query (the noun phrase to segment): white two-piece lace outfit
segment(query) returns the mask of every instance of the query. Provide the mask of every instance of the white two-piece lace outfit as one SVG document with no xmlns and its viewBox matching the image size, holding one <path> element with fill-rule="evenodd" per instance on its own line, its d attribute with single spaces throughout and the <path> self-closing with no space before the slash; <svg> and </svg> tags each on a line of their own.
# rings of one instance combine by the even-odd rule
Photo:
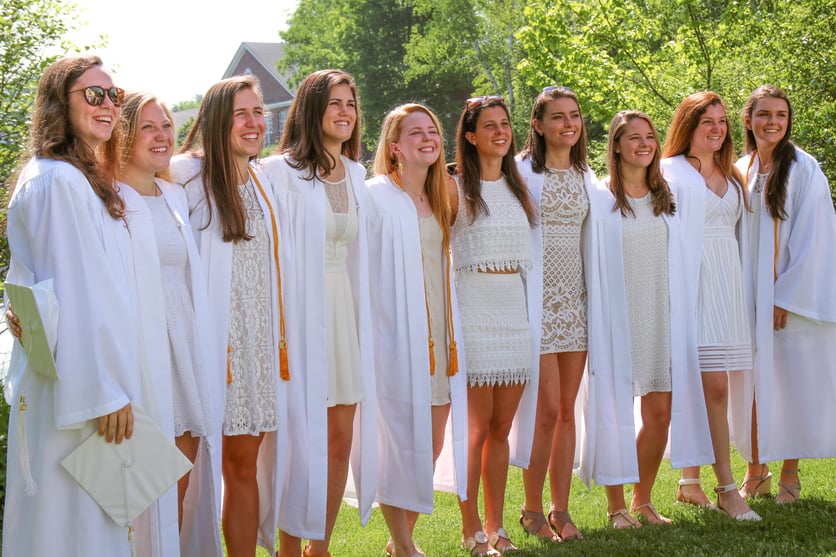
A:
<svg viewBox="0 0 836 557">
<path fill-rule="evenodd" d="M 455 222 L 452 246 L 464 344 L 466 352 L 468 381 L 470 386 L 485 386 L 523 384 L 529 380 L 532 352 L 523 274 L 530 269 L 530 227 L 523 208 L 503 177 L 495 181 L 481 181 L 481 195 L 489 210 L 489 215 L 479 214 L 474 219 L 468 210 L 463 191 L 459 185 L 459 213 Z"/>
</svg>

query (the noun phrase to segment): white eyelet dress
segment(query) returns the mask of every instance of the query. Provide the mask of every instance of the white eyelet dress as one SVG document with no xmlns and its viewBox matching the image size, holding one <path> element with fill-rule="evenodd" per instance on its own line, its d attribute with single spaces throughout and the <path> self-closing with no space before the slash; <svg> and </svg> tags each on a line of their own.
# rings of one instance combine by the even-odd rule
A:
<svg viewBox="0 0 836 557">
<path fill-rule="evenodd" d="M 467 376 L 470 387 L 521 384 L 528 382 L 532 360 L 532 350 L 525 291 L 522 274 L 530 269 L 530 228 L 524 211 L 503 177 L 495 181 L 482 181 L 481 194 L 489 210 L 489 215 L 478 214 L 474 220 L 467 209 L 463 192 L 459 186 L 459 213 L 455 222 L 452 245 L 464 345 L 467 356 Z M 483 271 L 512 271 L 507 273 Z"/>
</svg>

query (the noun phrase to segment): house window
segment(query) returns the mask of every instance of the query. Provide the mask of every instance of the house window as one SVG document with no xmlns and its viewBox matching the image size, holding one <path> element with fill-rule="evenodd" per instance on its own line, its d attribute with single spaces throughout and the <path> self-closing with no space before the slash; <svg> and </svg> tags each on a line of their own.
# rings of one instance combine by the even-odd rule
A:
<svg viewBox="0 0 836 557">
<path fill-rule="evenodd" d="M 274 137 L 274 118 L 272 112 L 266 112 L 265 115 L 266 128 L 265 137 L 265 146 L 270 146 L 275 142 Z"/>
<path fill-rule="evenodd" d="M 287 116 L 287 109 L 282 109 L 278 114 L 278 131 L 279 135 L 283 134 L 286 122 Z"/>
</svg>

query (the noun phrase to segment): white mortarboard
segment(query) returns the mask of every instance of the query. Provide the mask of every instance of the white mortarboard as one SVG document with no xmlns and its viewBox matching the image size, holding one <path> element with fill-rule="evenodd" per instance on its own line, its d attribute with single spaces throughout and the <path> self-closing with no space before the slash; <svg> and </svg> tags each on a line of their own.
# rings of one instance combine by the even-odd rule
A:
<svg viewBox="0 0 836 557">
<path fill-rule="evenodd" d="M 64 459 L 61 463 L 80 485 L 119 526 L 129 527 L 136 518 L 192 468 L 192 464 L 146 413 L 133 403 L 134 428 L 132 438 L 123 440 L 120 444 L 106 442 L 104 437 L 94 432 Z"/>
</svg>

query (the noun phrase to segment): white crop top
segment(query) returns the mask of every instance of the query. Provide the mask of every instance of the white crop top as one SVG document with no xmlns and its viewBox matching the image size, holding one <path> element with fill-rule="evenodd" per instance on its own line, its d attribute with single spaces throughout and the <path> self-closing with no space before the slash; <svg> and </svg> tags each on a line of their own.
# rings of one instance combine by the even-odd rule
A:
<svg viewBox="0 0 836 557">
<path fill-rule="evenodd" d="M 457 179 L 457 184 L 459 195 L 459 213 L 455 221 L 452 246 L 454 264 L 456 271 L 496 271 L 507 270 L 528 271 L 531 265 L 530 246 L 530 227 L 524 209 L 512 192 L 504 176 L 495 181 L 482 181 L 481 195 L 489 210 L 489 215 L 479 214 L 471 224 L 473 218 L 468 209 L 461 186 Z"/>
</svg>

